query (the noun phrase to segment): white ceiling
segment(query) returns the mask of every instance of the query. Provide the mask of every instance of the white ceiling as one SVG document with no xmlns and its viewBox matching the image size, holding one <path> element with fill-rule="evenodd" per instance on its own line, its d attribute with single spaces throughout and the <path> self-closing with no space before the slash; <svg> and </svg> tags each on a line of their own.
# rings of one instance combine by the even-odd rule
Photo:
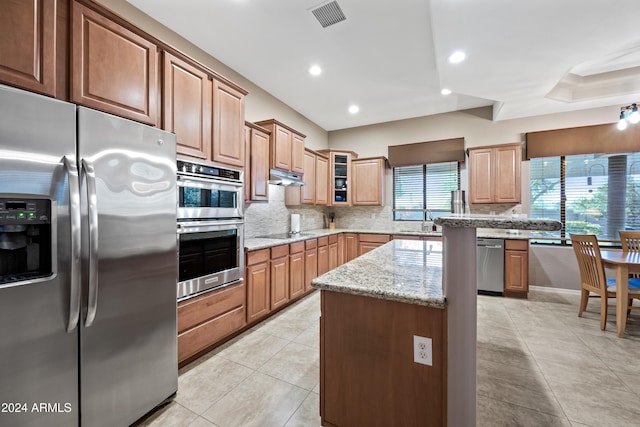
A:
<svg viewBox="0 0 640 427">
<path fill-rule="evenodd" d="M 311 12 L 327 0 L 127 0 L 132 4 L 184 37 L 326 130 L 333 130 L 490 105 L 494 107 L 494 121 L 612 105 L 611 122 L 616 121 L 620 106 L 640 100 L 640 0 L 337 0 L 347 19 L 326 28 L 322 27 Z M 462 64 L 450 64 L 447 57 L 456 50 L 463 50 L 468 55 Z M 325 70 L 319 77 L 309 76 L 308 69 L 315 63 Z M 347 113 L 350 104 L 359 104 L 360 112 L 354 115 Z M 449 88 L 454 92 L 447 96 L 440 95 L 441 88 Z"/>
</svg>

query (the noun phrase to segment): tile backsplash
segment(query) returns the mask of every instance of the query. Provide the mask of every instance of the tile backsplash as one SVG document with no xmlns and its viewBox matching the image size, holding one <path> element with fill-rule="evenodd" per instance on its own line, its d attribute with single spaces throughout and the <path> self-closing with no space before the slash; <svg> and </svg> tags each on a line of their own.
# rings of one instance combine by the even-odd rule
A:
<svg viewBox="0 0 640 427">
<path fill-rule="evenodd" d="M 254 203 L 245 205 L 245 237 L 249 238 L 273 234 L 284 233 L 290 231 L 290 214 L 301 214 L 301 230 L 304 231 L 328 227 L 328 217 L 331 212 L 335 213 L 336 228 L 344 228 L 360 230 L 387 230 L 391 232 L 420 230 L 422 223 L 418 221 L 393 221 L 393 211 L 392 206 L 322 207 L 306 206 L 287 207 L 284 202 L 285 198 L 285 187 L 274 185 L 269 185 L 269 203 Z M 484 214 L 509 215 L 513 213 L 522 213 L 522 205 L 504 204 L 493 204 L 489 205 L 471 205 L 471 213 L 478 214 Z"/>
</svg>

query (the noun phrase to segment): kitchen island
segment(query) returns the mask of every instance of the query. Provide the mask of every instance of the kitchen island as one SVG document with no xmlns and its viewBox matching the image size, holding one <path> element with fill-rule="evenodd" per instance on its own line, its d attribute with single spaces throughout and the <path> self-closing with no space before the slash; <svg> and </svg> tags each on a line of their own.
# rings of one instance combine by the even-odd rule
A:
<svg viewBox="0 0 640 427">
<path fill-rule="evenodd" d="M 443 227 L 443 242 L 395 240 L 313 280 L 311 285 L 321 290 L 321 414 L 324 426 L 381 425 L 423 426 L 430 425 L 475 426 L 476 384 L 476 228 L 539 230 L 557 230 L 562 225 L 556 221 L 512 219 L 500 217 L 452 216 L 439 218 L 435 221 Z M 428 339 L 420 346 L 420 337 Z"/>
</svg>

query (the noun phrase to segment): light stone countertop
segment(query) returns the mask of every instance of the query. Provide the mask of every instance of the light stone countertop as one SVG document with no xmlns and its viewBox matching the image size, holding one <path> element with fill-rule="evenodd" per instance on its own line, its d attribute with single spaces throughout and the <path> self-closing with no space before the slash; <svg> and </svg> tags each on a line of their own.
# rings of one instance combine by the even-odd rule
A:
<svg viewBox="0 0 640 427">
<path fill-rule="evenodd" d="M 442 237 L 442 232 L 402 230 L 404 231 L 384 229 L 373 230 L 369 229 L 314 229 L 316 230 L 302 231 L 302 235 L 296 236 L 287 239 L 277 238 L 260 237 L 244 238 L 244 246 L 247 251 L 251 251 L 268 248 L 272 247 L 334 234 L 345 233 L 358 233 L 379 234 L 398 235 L 421 236 Z M 529 239 L 531 234 L 527 231 L 499 229 L 496 229 L 477 229 L 477 237 L 511 239 Z"/>
<path fill-rule="evenodd" d="M 442 271 L 442 243 L 437 241 L 401 240 L 394 240 L 375 249 L 312 280 L 311 285 L 317 289 L 339 292 L 438 308 L 445 308 L 446 300 L 443 294 Z"/>
</svg>

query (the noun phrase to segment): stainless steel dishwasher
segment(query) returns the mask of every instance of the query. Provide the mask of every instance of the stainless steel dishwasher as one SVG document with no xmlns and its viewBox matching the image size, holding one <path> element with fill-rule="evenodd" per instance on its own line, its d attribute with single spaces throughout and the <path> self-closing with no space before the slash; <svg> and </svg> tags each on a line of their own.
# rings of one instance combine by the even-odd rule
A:
<svg viewBox="0 0 640 427">
<path fill-rule="evenodd" d="M 477 238 L 477 249 L 476 253 L 477 263 L 477 285 L 478 293 L 492 295 L 502 295 L 504 287 L 504 239 L 481 238 Z"/>
</svg>

